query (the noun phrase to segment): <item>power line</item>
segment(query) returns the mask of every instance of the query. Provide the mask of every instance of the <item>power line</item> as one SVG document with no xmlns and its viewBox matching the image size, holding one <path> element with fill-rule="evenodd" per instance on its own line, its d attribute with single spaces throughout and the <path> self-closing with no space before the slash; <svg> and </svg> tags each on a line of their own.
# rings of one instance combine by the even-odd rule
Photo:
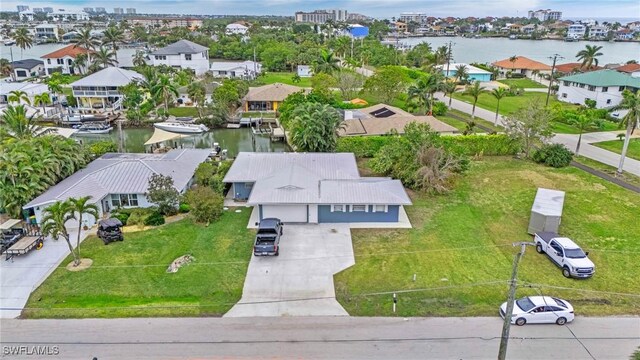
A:
<svg viewBox="0 0 640 360">
<path fill-rule="evenodd" d="M 581 292 L 587 292 L 604 294 L 613 295 L 625 296 L 636 297 L 640 297 L 640 294 L 630 293 L 625 293 L 605 291 L 598 290 L 582 289 L 568 287 L 564 287 L 551 285 L 531 283 L 524 283 L 521 287 L 530 287 L 528 288 L 540 287 L 558 289 L 565 290 L 569 290 Z"/>
</svg>

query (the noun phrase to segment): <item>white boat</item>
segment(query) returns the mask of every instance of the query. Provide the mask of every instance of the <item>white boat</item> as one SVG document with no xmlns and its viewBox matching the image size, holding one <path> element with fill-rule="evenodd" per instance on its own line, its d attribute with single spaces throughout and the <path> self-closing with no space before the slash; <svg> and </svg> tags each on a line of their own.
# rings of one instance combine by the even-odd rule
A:
<svg viewBox="0 0 640 360">
<path fill-rule="evenodd" d="M 86 122 L 92 122 L 104 120 L 108 119 L 104 116 L 87 114 L 88 115 L 69 115 L 65 117 L 62 118 L 62 123 L 69 124 L 78 124 Z"/>
<path fill-rule="evenodd" d="M 180 122 L 172 122 L 169 121 L 165 122 L 154 123 L 154 127 L 170 132 L 194 134 L 201 133 L 205 132 L 209 130 L 205 125 L 201 124 L 196 124 Z"/>
<path fill-rule="evenodd" d="M 101 123 L 85 123 L 79 127 L 75 135 L 80 135 L 101 134 L 108 134 L 113 128 L 107 124 Z"/>
</svg>

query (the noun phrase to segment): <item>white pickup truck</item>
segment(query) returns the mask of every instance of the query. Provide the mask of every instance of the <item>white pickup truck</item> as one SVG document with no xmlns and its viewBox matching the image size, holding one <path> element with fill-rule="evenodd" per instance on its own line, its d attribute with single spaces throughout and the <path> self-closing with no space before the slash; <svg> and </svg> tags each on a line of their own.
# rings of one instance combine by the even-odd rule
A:
<svg viewBox="0 0 640 360">
<path fill-rule="evenodd" d="M 591 260 L 587 257 L 588 253 L 586 253 L 575 243 L 570 239 L 565 237 L 561 237 L 557 234 L 553 232 L 540 232 L 535 234 L 536 251 L 541 254 L 545 253 L 556 265 L 562 269 L 563 276 L 570 278 L 590 278 L 595 272 L 595 266 Z"/>
</svg>

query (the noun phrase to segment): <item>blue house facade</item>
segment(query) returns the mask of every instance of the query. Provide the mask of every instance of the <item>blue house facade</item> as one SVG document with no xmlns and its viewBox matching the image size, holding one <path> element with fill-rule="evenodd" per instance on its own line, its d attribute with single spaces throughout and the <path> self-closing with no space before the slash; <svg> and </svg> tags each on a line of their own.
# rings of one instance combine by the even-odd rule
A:
<svg viewBox="0 0 640 360">
<path fill-rule="evenodd" d="M 267 218 L 277 218 L 286 223 L 396 223 L 400 221 L 402 206 L 412 204 L 400 181 L 387 178 L 360 177 L 355 160 L 355 156 L 351 153 L 328 154 L 324 153 L 240 153 L 223 181 L 231 184 L 231 190 L 236 200 L 246 201 L 248 205 L 255 206 L 260 220 Z"/>
<path fill-rule="evenodd" d="M 365 26 L 357 24 L 350 24 L 348 29 L 348 33 L 350 37 L 357 39 L 360 39 L 365 37 L 368 36 L 369 32 L 369 28 Z"/>
<path fill-rule="evenodd" d="M 491 81 L 491 72 L 472 66 L 467 64 L 459 63 L 453 63 L 448 66 L 449 70 L 447 72 L 447 65 L 440 65 L 439 67 L 443 75 L 450 78 L 455 78 L 457 74 L 457 68 L 462 65 L 464 65 L 467 71 L 468 75 L 468 80 L 472 82 L 478 81 L 483 82 L 487 82 Z"/>
</svg>

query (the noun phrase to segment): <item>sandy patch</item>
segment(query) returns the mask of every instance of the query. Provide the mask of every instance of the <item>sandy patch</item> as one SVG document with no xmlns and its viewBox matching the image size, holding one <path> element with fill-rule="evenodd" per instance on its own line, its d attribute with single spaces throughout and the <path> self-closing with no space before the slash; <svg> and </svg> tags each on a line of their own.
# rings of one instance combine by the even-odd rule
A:
<svg viewBox="0 0 640 360">
<path fill-rule="evenodd" d="M 81 258 L 83 259 L 80 259 L 80 263 L 78 266 L 74 266 L 74 265 L 73 261 L 71 262 L 66 266 L 67 270 L 77 272 L 77 271 L 81 271 L 87 269 L 91 266 L 93 262 L 92 259 L 85 258 Z"/>
</svg>

